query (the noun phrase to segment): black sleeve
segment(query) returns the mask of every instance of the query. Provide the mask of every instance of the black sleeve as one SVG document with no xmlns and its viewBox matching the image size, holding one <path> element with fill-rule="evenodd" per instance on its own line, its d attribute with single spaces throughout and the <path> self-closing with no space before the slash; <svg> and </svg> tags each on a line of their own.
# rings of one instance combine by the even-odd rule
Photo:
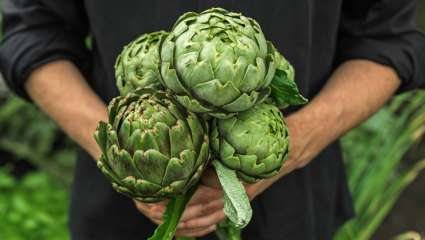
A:
<svg viewBox="0 0 425 240">
<path fill-rule="evenodd" d="M 423 48 L 425 41 L 424 35 L 417 30 L 416 25 L 416 13 L 418 2 L 415 0 L 345 0 L 343 3 L 339 34 L 337 54 L 337 64 L 350 59 L 368 59 L 393 68 L 398 74 L 402 82 L 400 91 L 417 88 L 423 86 L 425 80 L 418 77 L 420 65 L 418 51 Z"/>
<path fill-rule="evenodd" d="M 73 62 L 81 69 L 89 68 L 89 55 L 84 43 L 85 39 L 88 34 L 88 25 L 82 2 L 78 0 L 2 0 L 3 22 L 3 27 L 4 37 L 0 44 L 0 69 L 9 87 L 19 95 L 28 98 L 24 88 L 24 84 L 32 70 L 46 63 L 59 59 L 67 59 Z"/>
<path fill-rule="evenodd" d="M 413 80 L 414 84 L 413 84 L 425 89 L 425 35 L 421 35 L 422 39 L 416 43 L 419 45 L 414 49 L 417 49 L 416 53 L 417 65 L 419 67 L 416 67 L 414 76 Z"/>
</svg>

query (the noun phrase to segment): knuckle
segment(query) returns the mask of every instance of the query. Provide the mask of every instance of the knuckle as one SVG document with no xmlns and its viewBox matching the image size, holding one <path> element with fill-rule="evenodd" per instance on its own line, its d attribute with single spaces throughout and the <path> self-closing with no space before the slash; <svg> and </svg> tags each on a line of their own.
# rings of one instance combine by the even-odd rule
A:
<svg viewBox="0 0 425 240">
<path fill-rule="evenodd" d="M 226 216 L 225 215 L 223 211 L 220 211 L 217 215 L 216 222 L 219 222 L 225 219 Z"/>
<path fill-rule="evenodd" d="M 211 206 L 208 205 L 210 204 L 201 204 L 200 207 L 199 211 L 201 216 L 203 216 L 208 215 L 211 211 Z"/>
<path fill-rule="evenodd" d="M 212 219 L 211 215 L 203 217 L 196 219 L 187 221 L 186 225 L 188 229 L 189 228 L 202 228 L 211 225 L 213 223 L 213 219 Z"/>
<path fill-rule="evenodd" d="M 217 226 L 213 225 L 208 225 L 210 226 L 195 228 L 185 229 L 176 231 L 176 234 L 174 234 L 178 237 L 202 237 L 215 230 Z"/>
<path fill-rule="evenodd" d="M 202 237 L 206 235 L 215 230 L 215 226 L 211 227 L 209 227 L 206 229 L 202 231 L 198 232 L 197 236 L 195 237 Z"/>
</svg>

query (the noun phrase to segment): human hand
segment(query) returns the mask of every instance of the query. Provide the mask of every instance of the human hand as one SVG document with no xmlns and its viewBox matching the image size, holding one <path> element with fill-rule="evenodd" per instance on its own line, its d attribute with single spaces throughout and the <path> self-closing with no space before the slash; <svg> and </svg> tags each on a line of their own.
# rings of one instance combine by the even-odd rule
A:
<svg viewBox="0 0 425 240">
<path fill-rule="evenodd" d="M 222 190 L 222 187 L 220 183 L 217 175 L 214 169 L 210 168 L 205 171 L 202 177 L 202 184 L 209 187 Z M 262 180 L 252 184 L 248 183 L 243 183 L 244 186 L 249 199 L 250 200 L 254 199 L 257 195 L 265 189 L 262 189 L 263 184 L 264 180 Z"/>
<path fill-rule="evenodd" d="M 201 237 L 215 230 L 217 224 L 226 218 L 223 211 L 224 204 L 222 188 L 214 169 L 212 168 L 205 171 L 202 178 L 202 183 L 198 188 L 185 210 L 183 214 L 177 229 L 176 236 L 195 237 Z M 306 146 L 308 146 L 309 140 L 308 136 L 301 137 L 304 131 L 298 124 L 296 118 L 291 116 L 286 119 L 290 134 L 290 152 L 287 160 L 278 175 L 272 178 L 261 180 L 255 183 L 251 184 L 244 183 L 245 189 L 249 199 L 252 200 L 273 184 L 279 178 L 298 168 L 305 166 L 313 157 L 308 157 L 305 153 Z M 148 204 L 148 206 L 143 206 L 139 210 L 154 222 L 158 224 L 162 222 L 162 215 L 165 210 L 165 204 L 156 205 Z"/>
<path fill-rule="evenodd" d="M 166 206 L 168 202 L 168 200 L 163 201 L 156 203 L 146 203 L 135 200 L 133 200 L 137 209 L 145 216 L 153 222 L 158 225 L 162 223 L 163 221 L 163 214 L 165 211 Z"/>
<path fill-rule="evenodd" d="M 272 184 L 283 176 L 299 168 L 301 168 L 308 164 L 320 150 L 314 143 L 311 129 L 318 126 L 313 125 L 314 121 L 305 116 L 308 114 L 300 114 L 297 112 L 284 119 L 289 129 L 290 145 L 289 154 L 278 175 L 268 179 L 264 179 L 252 184 L 244 183 L 245 189 L 249 199 L 252 200 L 272 185 Z M 214 188 L 221 189 L 221 185 L 215 172 L 213 169 L 207 169 L 203 175 L 202 180 L 203 184 Z"/>
<path fill-rule="evenodd" d="M 202 180 L 202 184 L 187 208 L 186 209 L 179 225 L 178 236 L 200 237 L 210 232 L 215 230 L 215 225 L 225 219 L 225 215 L 223 210 L 224 204 L 223 195 L 223 191 L 214 169 L 207 169 L 203 175 Z M 251 201 L 257 194 L 263 191 L 261 181 L 255 184 L 245 184 L 246 191 Z"/>
<path fill-rule="evenodd" d="M 223 196 L 223 192 L 221 188 L 217 188 L 200 184 L 186 208 L 181 218 L 177 229 L 176 236 L 193 237 L 201 237 L 215 230 L 216 228 L 216 224 L 222 221 L 225 217 L 223 210 L 224 205 Z"/>
<path fill-rule="evenodd" d="M 223 200 L 223 192 L 219 189 L 212 188 L 201 184 L 197 189 L 187 206 L 181 217 L 176 233 L 176 236 L 192 237 L 201 237 L 215 230 L 216 228 L 215 224 L 224 219 L 224 214 L 222 210 L 224 205 Z M 168 201 L 164 201 L 156 203 L 145 203 L 135 200 L 134 201 L 135 205 L 138 210 L 149 219 L 156 224 L 160 225 L 163 221 L 162 218 L 166 208 Z"/>
<path fill-rule="evenodd" d="M 305 114 L 301 114 L 297 112 L 287 117 L 285 121 L 288 127 L 289 133 L 289 153 L 288 157 L 284 163 L 282 169 L 278 175 L 278 179 L 279 178 L 295 170 L 303 167 L 307 165 L 319 152 L 321 148 L 316 148 L 317 144 L 313 140 L 314 130 L 315 126 L 313 124 L 316 122 L 305 118 Z"/>
</svg>

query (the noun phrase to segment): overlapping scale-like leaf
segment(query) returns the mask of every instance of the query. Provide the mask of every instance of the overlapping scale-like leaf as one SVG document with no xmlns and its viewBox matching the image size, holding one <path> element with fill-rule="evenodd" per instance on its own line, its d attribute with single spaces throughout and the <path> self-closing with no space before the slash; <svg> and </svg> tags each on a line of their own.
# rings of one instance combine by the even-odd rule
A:
<svg viewBox="0 0 425 240">
<path fill-rule="evenodd" d="M 134 40 L 124 47 L 117 59 L 115 65 L 115 70 L 116 84 L 122 96 L 137 89 L 146 87 L 157 88 L 161 87 L 159 79 L 160 77 L 159 69 L 160 63 L 160 46 L 163 40 L 167 35 L 167 33 L 163 31 L 160 31 L 142 35 Z"/>
<path fill-rule="evenodd" d="M 109 123 L 100 123 L 95 134 L 95 138 L 102 151 L 102 156 L 98 162 L 98 166 L 102 171 L 112 182 L 116 190 L 133 198 L 147 202 L 153 202 L 178 195 L 183 194 L 198 181 L 208 161 L 209 155 L 209 139 L 205 123 L 195 114 L 187 111 L 163 92 L 146 89 L 140 89 L 132 93 L 113 99 L 108 107 L 109 113 Z"/>
<path fill-rule="evenodd" d="M 164 86 L 175 94 L 178 101 L 190 111 L 206 113 L 216 118 L 227 118 L 246 110 L 263 101 L 269 96 L 271 90 L 269 86 L 275 72 L 276 64 L 272 63 L 275 58 L 268 57 L 269 47 L 260 27 L 256 21 L 237 13 L 229 12 L 223 9 L 215 8 L 199 13 L 187 13 L 180 17 L 169 34 L 165 39 L 161 48 L 161 80 Z"/>
<path fill-rule="evenodd" d="M 288 152 L 289 146 L 289 139 L 287 127 L 283 121 L 283 117 L 278 108 L 270 104 L 263 103 L 257 105 L 246 111 L 227 119 L 215 119 L 212 125 L 211 142 L 211 146 L 217 158 L 228 167 L 236 171 L 239 177 L 246 182 L 254 182 L 259 179 L 272 177 L 278 173 Z"/>
</svg>

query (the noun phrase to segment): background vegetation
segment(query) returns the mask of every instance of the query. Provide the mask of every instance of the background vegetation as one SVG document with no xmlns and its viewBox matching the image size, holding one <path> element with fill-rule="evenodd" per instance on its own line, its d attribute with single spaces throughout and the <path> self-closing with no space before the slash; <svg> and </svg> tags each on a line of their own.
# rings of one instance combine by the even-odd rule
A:
<svg viewBox="0 0 425 240">
<path fill-rule="evenodd" d="M 73 166 L 76 156 L 75 145 L 59 130 L 57 126 L 35 107 L 9 93 L 0 80 L 0 240 L 32 240 L 64 240 L 69 239 L 67 227 L 67 212 L 69 201 L 69 186 L 72 180 Z M 350 188 L 352 192 L 358 216 L 341 228 L 334 239 L 386 239 L 401 231 L 413 230 L 425 233 L 425 204 L 408 204 L 413 210 L 394 214 L 391 210 L 405 188 L 414 181 L 425 165 L 424 143 L 425 123 L 425 92 L 415 91 L 397 97 L 368 121 L 346 135 L 342 140 Z M 421 13 L 418 20 L 421 27 L 425 30 L 425 5 L 422 1 Z M 410 198 L 417 199 L 424 195 L 421 190 Z M 409 232 L 408 236 L 414 236 L 419 239 L 418 234 Z M 422 184 L 421 189 L 425 183 L 425 177 L 421 177 Z"/>
</svg>

